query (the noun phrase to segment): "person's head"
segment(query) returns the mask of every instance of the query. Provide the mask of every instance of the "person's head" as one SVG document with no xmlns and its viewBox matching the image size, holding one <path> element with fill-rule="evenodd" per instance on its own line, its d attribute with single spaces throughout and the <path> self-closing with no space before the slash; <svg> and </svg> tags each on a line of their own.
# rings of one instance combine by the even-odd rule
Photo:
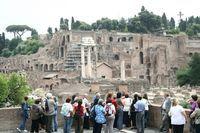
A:
<svg viewBox="0 0 200 133">
<path fill-rule="evenodd" d="M 191 98 L 195 101 L 197 101 L 198 97 L 197 95 L 192 95 Z"/>
<path fill-rule="evenodd" d="M 109 94 L 108 92 L 107 99 L 111 99 L 113 95 L 111 92 Z"/>
<path fill-rule="evenodd" d="M 164 96 L 166 98 L 170 96 L 169 93 L 165 93 Z"/>
<path fill-rule="evenodd" d="M 78 102 L 78 106 L 81 106 L 82 104 L 82 99 L 78 99 L 77 102 Z"/>
<path fill-rule="evenodd" d="M 99 105 L 103 105 L 103 99 L 99 99 L 98 102 Z"/>
<path fill-rule="evenodd" d="M 141 100 L 142 98 L 141 94 L 140 93 L 136 94 L 138 95 L 138 100 Z"/>
<path fill-rule="evenodd" d="M 178 105 L 178 101 L 175 97 L 173 100 L 172 98 L 172 106 L 174 106 Z"/>
<path fill-rule="evenodd" d="M 51 97 L 53 96 L 52 93 L 47 93 L 46 95 L 47 99 L 53 98 Z"/>
<path fill-rule="evenodd" d="M 198 107 L 200 107 L 200 99 L 197 100 Z"/>
<path fill-rule="evenodd" d="M 99 99 L 100 97 L 100 93 L 98 91 L 96 94 L 96 98 Z"/>
<path fill-rule="evenodd" d="M 66 103 L 70 103 L 71 101 L 72 100 L 68 97 L 67 99 L 66 97 Z"/>
<path fill-rule="evenodd" d="M 41 103 L 40 102 L 40 99 L 36 99 L 34 103 L 37 104 Z"/>
<path fill-rule="evenodd" d="M 27 101 L 28 99 L 27 95 L 26 97 L 25 95 L 24 100 Z"/>
<path fill-rule="evenodd" d="M 126 92 L 125 97 L 125 98 L 129 98 L 129 96 Z"/>
<path fill-rule="evenodd" d="M 146 92 L 143 96 L 143 98 L 148 100 L 148 97 Z"/>
<path fill-rule="evenodd" d="M 136 92 L 134 95 L 134 100 L 138 100 L 138 94 Z"/>
<path fill-rule="evenodd" d="M 121 98 L 122 95 L 121 92 L 117 92 L 117 98 Z"/>
<path fill-rule="evenodd" d="M 88 94 L 86 92 L 83 97 L 86 98 L 87 98 Z"/>
</svg>

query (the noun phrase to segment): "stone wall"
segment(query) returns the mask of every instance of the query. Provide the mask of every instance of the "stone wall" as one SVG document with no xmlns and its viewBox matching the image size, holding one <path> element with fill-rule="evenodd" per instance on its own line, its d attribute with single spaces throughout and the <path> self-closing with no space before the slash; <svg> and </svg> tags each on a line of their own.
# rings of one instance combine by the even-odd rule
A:
<svg viewBox="0 0 200 133">
<path fill-rule="evenodd" d="M 16 129 L 19 125 L 20 121 L 20 112 L 21 112 L 19 107 L 15 107 L 17 108 L 1 108 L 0 111 L 0 132 L 3 131 L 8 131 Z M 150 110 L 149 115 L 150 116 L 149 121 L 149 126 L 155 128 L 159 129 L 161 122 L 161 116 L 160 105 L 152 105 L 154 106 L 150 106 Z M 60 127 L 61 127 L 63 123 L 62 120 L 62 116 L 58 113 L 58 122 Z M 189 118 L 188 121 L 186 125 L 185 126 L 184 133 L 188 133 L 189 131 Z M 27 123 L 27 129 L 30 129 L 30 125 L 31 121 L 29 120 Z M 189 110 L 186 110 L 187 115 L 189 114 Z M 61 106 L 59 106 L 59 111 L 60 113 Z"/>
</svg>

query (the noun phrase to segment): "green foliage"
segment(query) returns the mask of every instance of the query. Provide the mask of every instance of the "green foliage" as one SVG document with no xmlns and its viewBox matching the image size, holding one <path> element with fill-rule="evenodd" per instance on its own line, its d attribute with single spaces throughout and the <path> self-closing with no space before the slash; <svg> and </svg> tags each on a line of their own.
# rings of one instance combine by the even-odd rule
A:
<svg viewBox="0 0 200 133">
<path fill-rule="evenodd" d="M 5 100 L 8 96 L 9 91 L 8 90 L 8 83 L 7 85 L 8 80 L 6 76 L 1 74 L 0 75 L 0 89 L 1 87 L 0 91 L 1 89 L 0 94 L 0 106 L 4 101 L 5 103 Z"/>
<path fill-rule="evenodd" d="M 27 83 L 25 76 L 14 73 L 12 73 L 9 78 L 8 85 L 9 93 L 8 97 L 8 101 L 13 105 L 16 105 L 20 104 L 24 97 L 25 96 L 30 92 L 30 89 Z"/>
<path fill-rule="evenodd" d="M 6 30 L 7 32 L 11 32 L 14 33 L 14 36 L 15 38 L 17 33 L 17 37 L 21 38 L 21 37 L 26 31 L 30 31 L 33 29 L 26 25 L 11 25 L 7 27 Z"/>
<path fill-rule="evenodd" d="M 169 34 L 179 34 L 180 33 L 179 29 L 169 29 L 171 30 L 167 30 L 166 33 Z"/>
<path fill-rule="evenodd" d="M 5 36 L 4 32 L 1 34 L 0 35 L 0 53 L 6 46 Z"/>
<path fill-rule="evenodd" d="M 142 25 L 138 17 L 133 17 L 135 18 L 131 18 L 128 20 L 127 27 L 129 32 L 138 33 L 147 33 L 147 29 L 143 26 Z"/>
<path fill-rule="evenodd" d="M 38 32 L 34 29 L 32 29 L 31 32 L 31 36 L 32 38 L 38 40 L 36 39 L 40 39 L 39 38 Z"/>
<path fill-rule="evenodd" d="M 171 29 L 175 29 L 175 22 L 174 18 L 171 17 L 169 24 L 169 28 Z"/>
<path fill-rule="evenodd" d="M 198 36 L 198 33 L 200 33 L 200 24 L 193 24 L 187 28 L 186 33 L 188 36 Z"/>
<path fill-rule="evenodd" d="M 197 86 L 195 85 L 199 86 L 200 84 L 200 54 L 196 53 L 192 56 L 190 63 L 189 61 L 189 63 L 188 67 L 183 69 L 178 70 L 176 77 L 177 75 L 177 79 L 178 85 L 182 86 L 188 84 L 192 86 Z"/>
<path fill-rule="evenodd" d="M 60 21 L 60 29 L 63 30 L 69 30 L 68 23 L 68 21 L 70 20 L 66 19 L 61 18 Z"/>
<path fill-rule="evenodd" d="M 6 48 L 2 50 L 1 56 L 6 57 L 8 57 L 12 55 L 12 52 L 8 49 Z"/>
<path fill-rule="evenodd" d="M 30 91 L 30 87 L 27 84 L 26 78 L 22 75 L 16 73 L 8 74 L 2 74 L 1 72 L 0 77 L 0 84 L 1 88 L 0 95 L 0 103 L 1 107 L 4 103 L 8 102 L 12 105 L 16 105 L 20 104 L 23 100 L 24 96 L 27 96 Z"/>
<path fill-rule="evenodd" d="M 20 43 L 20 44 L 16 49 L 15 51 L 17 55 L 18 54 L 26 55 L 29 54 L 27 55 L 33 54 L 37 52 L 39 48 L 44 46 L 39 40 L 33 39 L 29 39 L 27 40 L 22 43 Z"/>
<path fill-rule="evenodd" d="M 88 24 L 84 22 L 78 21 L 77 19 L 77 21 L 73 23 L 72 28 L 73 26 L 73 30 L 86 30 L 84 31 L 90 30 L 93 28 Z"/>
<path fill-rule="evenodd" d="M 163 26 L 165 29 L 168 29 L 168 21 L 165 13 L 163 13 L 162 18 L 161 17 Z"/>
<path fill-rule="evenodd" d="M 182 99 L 179 103 L 182 107 L 186 109 L 190 109 L 190 105 L 187 101 L 183 100 Z"/>
<path fill-rule="evenodd" d="M 22 42 L 21 38 L 13 38 L 9 43 L 8 48 L 11 52 L 12 51 L 17 47 L 20 42 Z"/>
<path fill-rule="evenodd" d="M 185 32 L 187 28 L 186 26 L 187 22 L 181 19 L 180 24 L 179 22 L 179 27 L 180 31 L 181 31 Z"/>
</svg>

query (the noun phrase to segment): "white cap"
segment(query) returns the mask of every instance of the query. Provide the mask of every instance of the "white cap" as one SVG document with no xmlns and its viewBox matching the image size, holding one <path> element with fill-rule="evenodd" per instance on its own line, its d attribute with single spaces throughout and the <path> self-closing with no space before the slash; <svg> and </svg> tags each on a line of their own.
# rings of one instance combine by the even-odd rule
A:
<svg viewBox="0 0 200 133">
<path fill-rule="evenodd" d="M 52 93 L 47 93 L 46 96 L 47 98 L 51 98 L 53 96 Z"/>
</svg>

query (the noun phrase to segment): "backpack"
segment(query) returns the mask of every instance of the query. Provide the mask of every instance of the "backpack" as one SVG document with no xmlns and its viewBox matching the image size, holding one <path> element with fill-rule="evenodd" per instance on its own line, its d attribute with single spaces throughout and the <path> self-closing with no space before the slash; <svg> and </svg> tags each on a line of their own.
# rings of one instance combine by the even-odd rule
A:
<svg viewBox="0 0 200 133">
<path fill-rule="evenodd" d="M 46 99 L 45 102 L 45 111 L 48 112 L 49 110 L 48 99 Z"/>
<path fill-rule="evenodd" d="M 84 115 L 83 110 L 83 106 L 79 106 L 81 107 L 77 106 L 75 107 L 75 111 L 74 118 L 76 119 L 80 118 Z"/>
<path fill-rule="evenodd" d="M 111 105 L 106 105 L 105 112 L 106 110 L 106 114 L 107 116 L 111 116 L 113 113 L 113 109 L 112 111 Z"/>
<path fill-rule="evenodd" d="M 96 115 L 95 106 L 97 105 L 92 106 L 94 107 L 90 114 L 90 118 L 93 123 L 95 120 Z"/>
</svg>

